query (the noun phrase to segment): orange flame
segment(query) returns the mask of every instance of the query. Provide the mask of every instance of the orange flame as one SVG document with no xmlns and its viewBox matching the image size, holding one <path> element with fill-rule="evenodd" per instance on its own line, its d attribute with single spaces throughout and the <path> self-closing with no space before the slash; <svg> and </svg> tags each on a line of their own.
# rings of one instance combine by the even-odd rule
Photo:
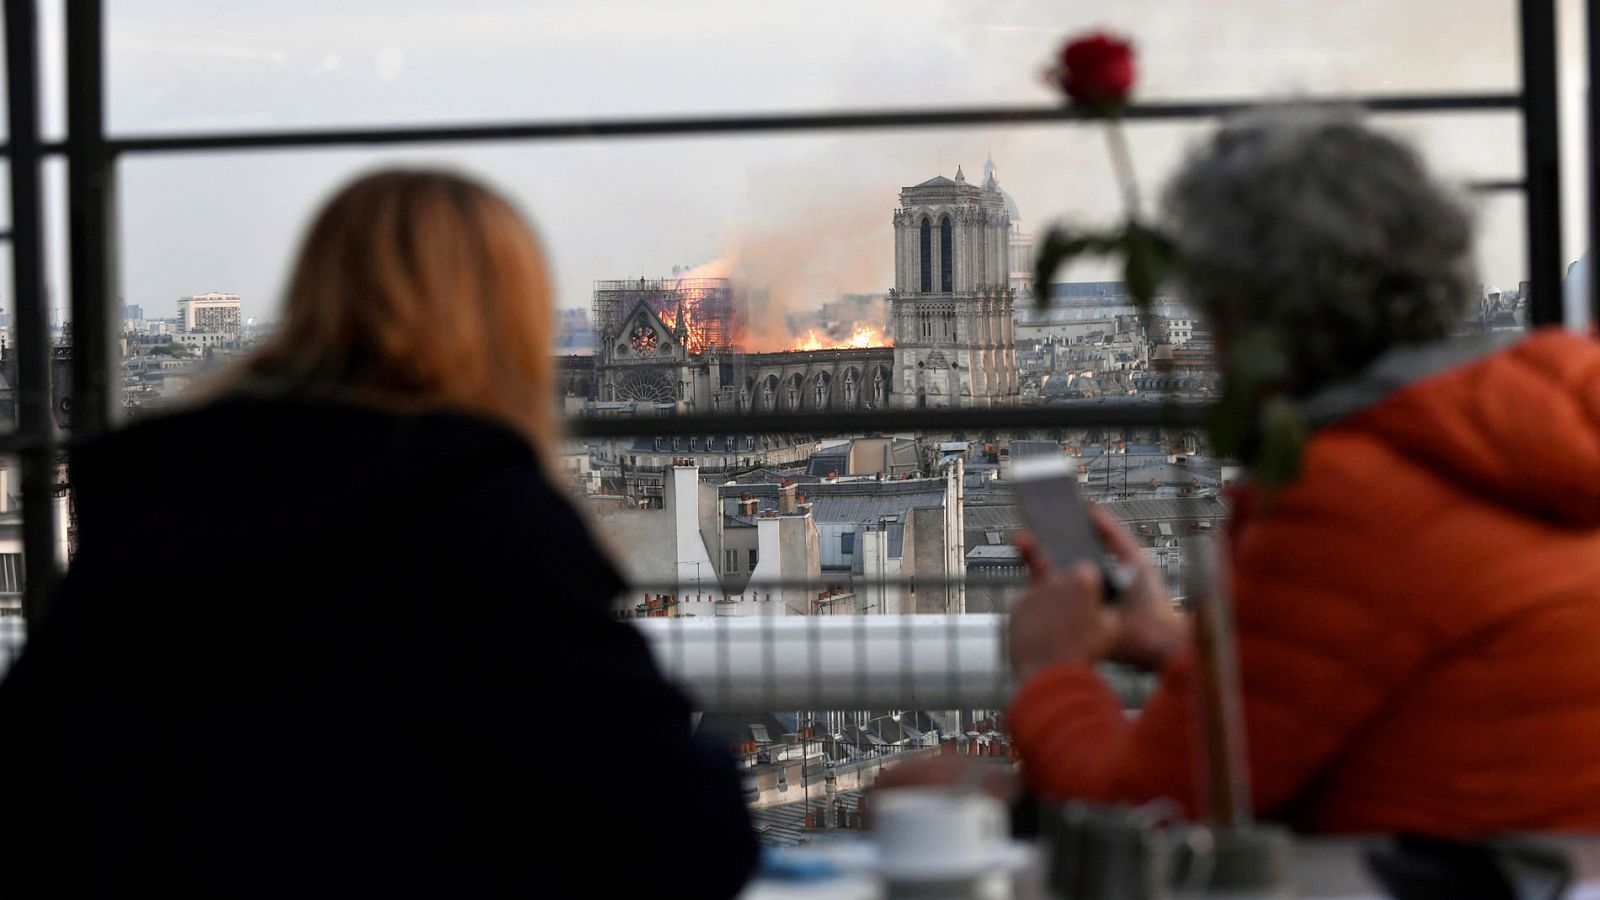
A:
<svg viewBox="0 0 1600 900">
<path fill-rule="evenodd" d="M 881 327 L 870 323 L 856 322 L 847 338 L 840 339 L 814 328 L 808 330 L 795 341 L 788 349 L 792 351 L 804 351 L 838 349 L 855 349 L 893 346 Z"/>
<path fill-rule="evenodd" d="M 681 298 L 681 307 L 686 335 L 685 346 L 690 353 L 699 354 L 707 350 L 711 342 L 704 325 L 697 322 L 700 311 L 701 297 L 691 292 Z M 678 329 L 677 317 L 680 305 L 665 305 L 657 310 L 657 315 L 666 326 L 675 333 Z"/>
</svg>

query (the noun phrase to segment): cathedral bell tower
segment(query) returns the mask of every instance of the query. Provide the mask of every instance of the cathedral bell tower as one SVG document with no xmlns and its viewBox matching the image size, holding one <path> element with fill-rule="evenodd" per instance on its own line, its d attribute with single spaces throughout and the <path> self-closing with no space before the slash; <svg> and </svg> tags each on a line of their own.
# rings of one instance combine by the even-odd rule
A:
<svg viewBox="0 0 1600 900">
<path fill-rule="evenodd" d="M 983 407 L 1015 403 L 1020 393 L 1013 322 L 1014 298 L 1010 285 L 1010 222 L 1004 198 L 992 171 L 982 186 L 968 184 L 959 166 L 954 179 L 939 176 L 900 191 L 900 206 L 895 213 L 896 284 L 890 293 L 890 313 L 894 336 L 894 395 L 897 406 L 914 408 Z"/>
</svg>

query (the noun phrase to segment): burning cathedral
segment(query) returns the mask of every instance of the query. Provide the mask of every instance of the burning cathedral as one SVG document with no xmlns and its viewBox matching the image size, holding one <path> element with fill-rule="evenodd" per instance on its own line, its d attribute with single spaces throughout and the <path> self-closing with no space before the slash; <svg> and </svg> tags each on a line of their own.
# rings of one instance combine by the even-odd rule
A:
<svg viewBox="0 0 1600 900">
<path fill-rule="evenodd" d="M 894 216 L 895 284 L 888 294 L 887 343 L 814 350 L 798 339 L 795 349 L 772 352 L 744 352 L 747 307 L 763 300 L 724 278 L 631 279 L 596 283 L 591 316 L 599 341 L 593 359 L 567 359 L 562 376 L 566 393 L 603 402 L 634 401 L 677 405 L 691 413 L 817 412 L 898 408 L 986 407 L 1016 403 L 1020 391 L 1015 348 L 1012 234 L 1015 203 L 1000 188 L 991 161 L 980 186 L 967 181 L 959 167 L 953 179 L 941 176 L 902 189 Z"/>
</svg>

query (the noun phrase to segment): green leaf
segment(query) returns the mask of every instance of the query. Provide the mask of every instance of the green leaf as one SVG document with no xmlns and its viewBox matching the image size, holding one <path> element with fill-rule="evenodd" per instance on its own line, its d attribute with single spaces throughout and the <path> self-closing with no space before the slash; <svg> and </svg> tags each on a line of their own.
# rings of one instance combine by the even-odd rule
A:
<svg viewBox="0 0 1600 900">
<path fill-rule="evenodd" d="M 1130 295 L 1141 312 L 1148 312 L 1152 306 L 1155 294 L 1174 266 L 1176 253 L 1174 242 L 1158 231 L 1131 221 L 1125 228 L 1122 244 L 1125 253 L 1124 280 Z"/>
<path fill-rule="evenodd" d="M 1038 309 L 1042 310 L 1049 306 L 1048 286 L 1058 269 L 1089 248 L 1089 241 L 1087 237 L 1070 233 L 1060 226 L 1053 226 L 1037 249 L 1034 284 L 1035 304 Z"/>
<path fill-rule="evenodd" d="M 1245 332 L 1231 342 L 1225 363 L 1222 395 L 1211 411 L 1209 426 L 1214 449 L 1218 455 L 1236 457 L 1250 466 L 1268 494 L 1296 478 L 1309 429 L 1296 403 L 1281 390 L 1289 376 L 1289 360 L 1280 340 L 1267 329 L 1257 328 Z"/>
<path fill-rule="evenodd" d="M 1120 251 L 1125 247 L 1126 236 L 1123 230 L 1102 233 L 1072 231 L 1060 226 L 1053 226 L 1046 234 L 1043 241 L 1037 246 L 1034 284 L 1036 306 L 1042 310 L 1049 305 L 1048 287 L 1058 270 L 1079 256 L 1088 255 L 1103 256 Z"/>
<path fill-rule="evenodd" d="M 1268 399 L 1263 406 L 1261 414 L 1261 438 L 1260 459 L 1255 468 L 1258 480 L 1269 494 L 1293 481 L 1299 472 L 1303 449 L 1308 437 L 1308 428 L 1296 405 L 1286 395 L 1278 394 Z"/>
</svg>

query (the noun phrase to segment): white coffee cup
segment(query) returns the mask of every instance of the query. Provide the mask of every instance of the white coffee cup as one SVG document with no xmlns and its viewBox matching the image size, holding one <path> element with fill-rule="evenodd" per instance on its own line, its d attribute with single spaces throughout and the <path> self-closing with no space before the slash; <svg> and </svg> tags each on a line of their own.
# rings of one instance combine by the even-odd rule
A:
<svg viewBox="0 0 1600 900">
<path fill-rule="evenodd" d="M 942 786 L 921 786 L 888 789 L 872 795 L 873 831 L 881 874 L 893 880 L 934 880 L 973 877 L 1006 865 L 1008 858 L 1009 818 L 1005 805 L 995 797 L 974 788 Z"/>
</svg>

